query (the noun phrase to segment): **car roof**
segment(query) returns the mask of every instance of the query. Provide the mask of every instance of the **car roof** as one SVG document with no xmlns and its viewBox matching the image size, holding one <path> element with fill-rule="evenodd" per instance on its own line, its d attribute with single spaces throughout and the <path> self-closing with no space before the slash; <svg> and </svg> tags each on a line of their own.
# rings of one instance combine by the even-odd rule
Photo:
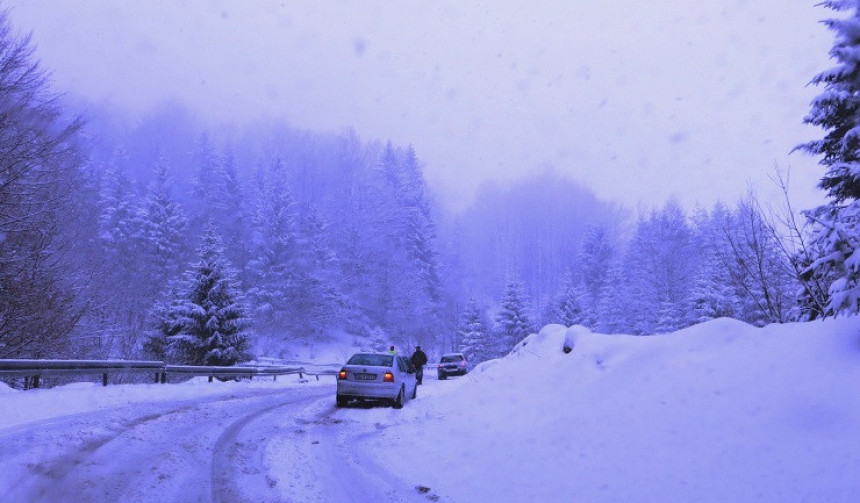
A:
<svg viewBox="0 0 860 503">
<path fill-rule="evenodd" d="M 453 353 L 446 353 L 442 355 L 443 357 L 446 356 L 464 356 L 463 353 L 451 352 Z"/>
</svg>

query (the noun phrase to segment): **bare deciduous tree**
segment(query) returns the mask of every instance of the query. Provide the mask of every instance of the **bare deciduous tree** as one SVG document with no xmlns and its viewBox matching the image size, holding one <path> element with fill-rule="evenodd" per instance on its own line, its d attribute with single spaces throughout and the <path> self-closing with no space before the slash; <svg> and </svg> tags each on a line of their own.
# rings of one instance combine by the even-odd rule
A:
<svg viewBox="0 0 860 503">
<path fill-rule="evenodd" d="M 80 166 L 75 141 L 81 122 L 77 119 L 65 120 L 57 97 L 48 92 L 46 75 L 35 59 L 29 37 L 15 38 L 5 12 L 0 12 L 0 357 L 26 356 L 37 357 L 52 353 L 77 322 L 82 310 L 76 301 L 76 285 L 68 281 L 69 253 L 76 245 L 73 220 L 80 216 L 74 206 L 75 192 L 81 189 Z"/>
</svg>

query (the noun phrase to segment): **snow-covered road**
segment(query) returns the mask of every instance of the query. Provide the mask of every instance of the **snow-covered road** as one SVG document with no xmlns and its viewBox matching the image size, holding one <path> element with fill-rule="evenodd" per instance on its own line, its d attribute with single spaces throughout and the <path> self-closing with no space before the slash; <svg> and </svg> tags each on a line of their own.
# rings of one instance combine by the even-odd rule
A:
<svg viewBox="0 0 860 503">
<path fill-rule="evenodd" d="M 428 501 L 361 453 L 361 438 L 371 433 L 375 426 L 336 419 L 332 386 L 318 386 L 303 388 L 273 389 L 235 389 L 231 394 L 165 402 L 151 402 L 43 420 L 0 431 L 0 459 L 9 487 L 0 487 L 4 501 L 48 502 L 141 502 L 164 501 L 202 502 L 363 501 Z"/>
</svg>

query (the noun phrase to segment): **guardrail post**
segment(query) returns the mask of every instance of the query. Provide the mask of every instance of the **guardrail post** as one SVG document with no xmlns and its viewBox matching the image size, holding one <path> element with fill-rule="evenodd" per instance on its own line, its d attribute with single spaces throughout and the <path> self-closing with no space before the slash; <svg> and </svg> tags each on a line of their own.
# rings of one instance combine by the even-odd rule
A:
<svg viewBox="0 0 860 503">
<path fill-rule="evenodd" d="M 107 386 L 108 382 L 108 375 L 107 373 L 103 373 L 102 376 L 102 380 L 103 386 Z"/>
<path fill-rule="evenodd" d="M 40 384 L 40 375 L 36 374 L 38 375 L 33 376 L 33 388 L 34 388 L 38 389 Z"/>
<path fill-rule="evenodd" d="M 303 378 L 303 374 L 301 371 L 298 373 L 301 381 Z"/>
<path fill-rule="evenodd" d="M 208 378 L 208 382 L 213 382 L 214 375 L 213 377 L 213 375 L 209 375 Z"/>
</svg>

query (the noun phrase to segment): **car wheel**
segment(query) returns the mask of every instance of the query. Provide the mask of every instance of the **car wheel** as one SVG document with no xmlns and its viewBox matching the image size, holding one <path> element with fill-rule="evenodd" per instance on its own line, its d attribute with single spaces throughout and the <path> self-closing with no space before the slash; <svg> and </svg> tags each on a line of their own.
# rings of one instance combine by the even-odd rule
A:
<svg viewBox="0 0 860 503">
<path fill-rule="evenodd" d="M 439 374 L 438 376 L 438 380 L 446 380 L 447 376 L 444 374 Z"/>
<path fill-rule="evenodd" d="M 336 398 L 336 406 L 338 407 L 342 407 L 346 406 L 349 400 L 348 397 L 337 395 Z"/>
<path fill-rule="evenodd" d="M 394 400 L 392 407 L 395 409 L 400 409 L 403 407 L 404 397 L 404 389 L 402 386 L 397 396 Z"/>
</svg>

